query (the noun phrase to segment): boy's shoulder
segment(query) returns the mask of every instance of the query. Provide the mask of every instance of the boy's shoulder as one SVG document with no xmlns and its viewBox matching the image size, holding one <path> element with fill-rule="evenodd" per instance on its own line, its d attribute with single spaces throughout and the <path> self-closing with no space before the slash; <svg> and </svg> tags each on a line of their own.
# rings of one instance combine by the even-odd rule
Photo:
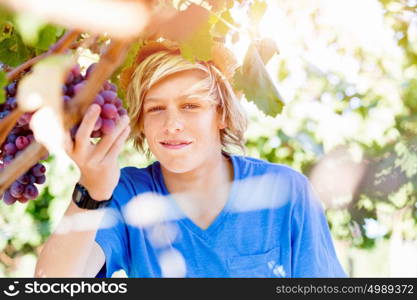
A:
<svg viewBox="0 0 417 300">
<path fill-rule="evenodd" d="M 290 208 L 300 202 L 301 197 L 308 188 L 309 183 L 307 177 L 300 172 L 289 166 L 283 164 L 270 162 L 262 159 L 245 156 L 232 156 L 239 169 L 237 180 L 238 178 L 239 199 L 234 205 L 234 209 L 239 211 L 244 210 L 257 210 L 260 208 L 270 209 L 279 207 L 281 208 L 285 207 Z"/>
<path fill-rule="evenodd" d="M 242 176 L 246 177 L 251 176 L 273 175 L 289 179 L 297 180 L 302 182 L 307 180 L 306 176 L 300 172 L 289 166 L 283 164 L 270 162 L 262 159 L 247 156 L 237 155 L 233 155 L 240 168 Z"/>
</svg>

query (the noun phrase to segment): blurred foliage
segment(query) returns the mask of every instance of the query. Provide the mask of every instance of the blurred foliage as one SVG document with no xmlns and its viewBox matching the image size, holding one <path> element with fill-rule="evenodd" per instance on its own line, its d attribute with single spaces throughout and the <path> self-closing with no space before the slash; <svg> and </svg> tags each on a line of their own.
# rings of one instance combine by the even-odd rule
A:
<svg viewBox="0 0 417 300">
<path fill-rule="evenodd" d="M 279 44 L 280 53 L 269 61 L 238 70 L 235 85 L 240 84 L 246 98 L 242 100 L 250 121 L 246 135 L 248 155 L 288 165 L 308 175 L 313 175 L 318 168 L 341 147 L 350 155 L 351 161 L 342 167 L 354 162 L 364 167 L 364 173 L 352 173 L 360 182 L 347 194 L 326 195 L 326 212 L 333 236 L 349 247 L 360 249 L 371 249 L 382 241 L 386 242 L 395 234 L 406 240 L 417 240 L 417 5 L 417 0 L 368 0 L 360 2 L 291 0 L 257 1 L 219 1 L 205 0 L 211 10 L 209 21 L 193 37 L 182 44 L 183 54 L 187 59 L 210 59 L 209 46 L 213 39 L 224 39 L 238 56 L 240 62 L 259 60 L 259 53 L 252 50 L 258 57 L 251 56 L 247 49 L 266 32 Z M 47 162 L 47 182 L 42 186 L 39 198 L 24 205 L 19 203 L 9 207 L 0 202 L 0 276 L 18 276 L 23 268 L 33 266 L 39 249 L 56 227 L 66 208 L 79 173 L 71 161 L 58 163 L 52 156 Z M 0 61 L 13 67 L 46 50 L 63 34 L 63 29 L 29 18 L 25 18 L 0 10 Z M 137 153 L 129 142 L 120 158 L 121 166 L 131 165 L 141 167 L 150 163 Z M 134 44 L 125 63 L 111 78 L 117 85 L 119 72 L 132 61 L 140 44 Z M 340 167 L 332 175 L 336 181 L 346 170 Z M 260 73 L 266 80 L 256 80 Z M 236 12 L 246 11 L 245 18 Z M 185 1 L 176 1 L 181 6 Z"/>
</svg>

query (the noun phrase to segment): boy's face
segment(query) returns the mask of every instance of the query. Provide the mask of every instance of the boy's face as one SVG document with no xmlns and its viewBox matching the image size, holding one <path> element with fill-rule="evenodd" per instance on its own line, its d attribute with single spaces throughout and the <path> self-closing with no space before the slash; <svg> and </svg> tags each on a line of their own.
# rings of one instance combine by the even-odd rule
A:
<svg viewBox="0 0 417 300">
<path fill-rule="evenodd" d="M 143 127 L 146 138 L 151 151 L 165 168 L 172 172 L 181 173 L 192 170 L 221 151 L 220 132 L 225 126 L 220 120 L 220 116 L 215 104 L 202 97 L 187 97 L 190 93 L 190 88 L 207 76 L 202 70 L 190 70 L 177 73 L 169 76 L 160 81 L 151 88 L 145 97 L 143 109 Z"/>
</svg>

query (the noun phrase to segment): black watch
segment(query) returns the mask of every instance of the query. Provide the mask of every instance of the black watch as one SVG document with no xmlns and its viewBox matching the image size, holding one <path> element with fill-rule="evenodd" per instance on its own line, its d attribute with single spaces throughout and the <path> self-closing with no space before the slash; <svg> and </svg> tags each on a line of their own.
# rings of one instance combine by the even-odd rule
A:
<svg viewBox="0 0 417 300">
<path fill-rule="evenodd" d="M 109 206 L 112 199 L 112 196 L 109 200 L 99 201 L 92 199 L 88 192 L 86 188 L 81 185 L 82 184 L 77 183 L 75 186 L 72 196 L 72 199 L 75 204 L 80 208 L 94 210 L 92 209 L 97 209 Z"/>
</svg>

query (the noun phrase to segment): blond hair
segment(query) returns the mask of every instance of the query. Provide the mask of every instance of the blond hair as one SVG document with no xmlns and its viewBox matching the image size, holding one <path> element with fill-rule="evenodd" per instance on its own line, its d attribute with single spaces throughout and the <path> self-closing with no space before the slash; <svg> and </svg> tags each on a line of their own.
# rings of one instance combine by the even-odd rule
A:
<svg viewBox="0 0 417 300">
<path fill-rule="evenodd" d="M 130 136 L 136 149 L 144 153 L 149 157 L 150 153 L 146 143 L 146 138 L 143 129 L 143 107 L 145 98 L 148 91 L 158 82 L 162 79 L 175 73 L 188 70 L 203 70 L 207 75 L 206 79 L 200 81 L 197 85 L 192 87 L 192 90 L 205 90 L 206 99 L 215 103 L 220 111 L 222 120 L 226 125 L 225 129 L 220 130 L 220 137 L 223 152 L 229 152 L 229 147 L 235 146 L 245 153 L 244 140 L 244 133 L 247 127 L 247 121 L 245 113 L 229 82 L 213 64 L 204 62 L 192 63 L 177 54 L 163 50 L 150 55 L 137 66 L 132 75 L 127 90 L 126 97 L 131 125 L 132 130 Z"/>
</svg>

